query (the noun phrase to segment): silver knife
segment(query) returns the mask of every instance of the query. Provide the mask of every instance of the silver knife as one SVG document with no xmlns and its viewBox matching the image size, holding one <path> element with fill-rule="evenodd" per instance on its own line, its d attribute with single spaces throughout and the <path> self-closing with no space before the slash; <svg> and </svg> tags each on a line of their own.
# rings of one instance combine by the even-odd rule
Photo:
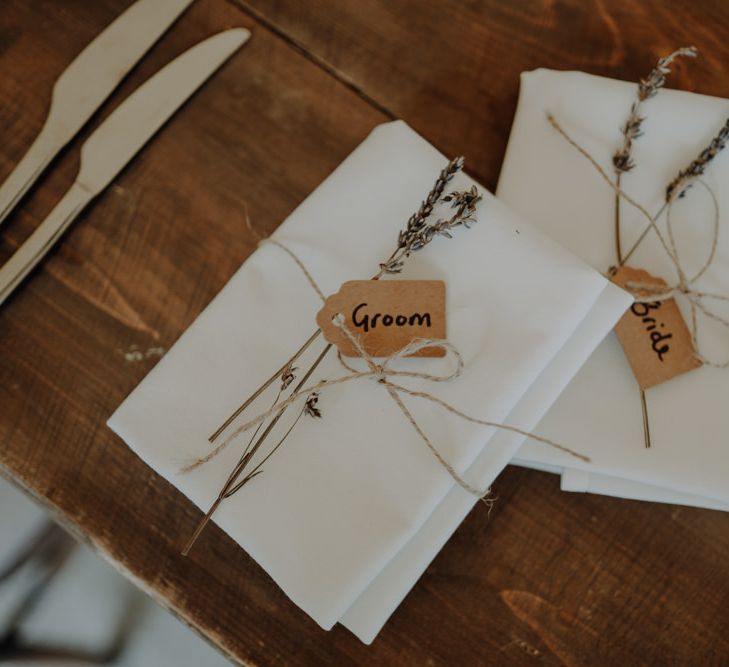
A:
<svg viewBox="0 0 729 667">
<path fill-rule="evenodd" d="M 196 45 L 170 63 L 148 80 L 123 102 L 94 132 L 82 146 L 80 168 L 75 182 L 52 211 L 0 270 L 0 305 L 21 281 L 43 257 L 88 203 L 105 189 L 114 178 L 145 144 L 192 94 L 235 52 L 250 38 L 249 30 L 239 28 L 222 32 Z"/>
<path fill-rule="evenodd" d="M 133 67 L 190 4 L 193 0 L 138 0 L 91 42 L 61 75 L 54 85 L 50 109 L 45 124 L 28 151 L 0 188 L 0 225 L 57 154 L 75 135 Z"/>
</svg>

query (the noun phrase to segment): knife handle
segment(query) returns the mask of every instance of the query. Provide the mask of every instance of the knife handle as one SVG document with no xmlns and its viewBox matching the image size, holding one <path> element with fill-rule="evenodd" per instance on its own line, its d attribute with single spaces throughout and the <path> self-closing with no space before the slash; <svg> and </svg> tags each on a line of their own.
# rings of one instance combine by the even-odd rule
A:
<svg viewBox="0 0 729 667">
<path fill-rule="evenodd" d="M 35 182 L 48 165 L 59 148 L 55 137 L 47 122 L 31 146 L 21 160 L 0 187 L 0 226 L 10 214 L 21 199 Z"/>
<path fill-rule="evenodd" d="M 88 203 L 94 196 L 85 188 L 76 181 L 48 216 L 5 264 L 0 269 L 0 305 L 46 254 Z"/>
</svg>

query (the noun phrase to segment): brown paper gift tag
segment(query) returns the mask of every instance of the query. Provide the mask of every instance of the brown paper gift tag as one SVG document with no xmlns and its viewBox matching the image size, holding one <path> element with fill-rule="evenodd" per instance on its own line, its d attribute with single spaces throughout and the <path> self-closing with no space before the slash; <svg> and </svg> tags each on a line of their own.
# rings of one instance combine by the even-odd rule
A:
<svg viewBox="0 0 729 667">
<path fill-rule="evenodd" d="M 664 301 L 636 302 L 626 312 L 615 327 L 615 331 L 631 366 L 640 387 L 645 390 L 703 365 L 696 357 L 690 332 L 674 298 Z M 650 296 L 650 292 L 627 288 L 626 283 L 645 283 L 668 289 L 666 282 L 640 269 L 623 266 L 617 269 L 610 280 L 637 296 Z"/>
<path fill-rule="evenodd" d="M 339 313 L 345 317 L 345 324 L 354 336 L 359 338 L 366 352 L 373 357 L 386 357 L 400 350 L 416 338 L 435 339 L 446 339 L 445 306 L 445 285 L 443 281 L 372 280 L 346 281 L 337 293 L 328 297 L 317 315 L 317 323 L 327 341 L 337 346 L 343 356 L 360 356 L 340 328 L 333 325 L 332 318 Z M 411 356 L 426 357 L 442 357 L 445 353 L 444 349 L 432 347 L 423 349 Z"/>
</svg>

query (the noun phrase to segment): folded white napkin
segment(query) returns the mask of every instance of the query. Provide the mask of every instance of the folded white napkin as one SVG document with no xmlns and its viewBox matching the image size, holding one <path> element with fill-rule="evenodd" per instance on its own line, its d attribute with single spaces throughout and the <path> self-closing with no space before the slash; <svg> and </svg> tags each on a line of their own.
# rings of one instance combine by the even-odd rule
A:
<svg viewBox="0 0 729 667">
<path fill-rule="evenodd" d="M 291 599 L 327 629 L 340 619 L 397 553 L 403 549 L 453 489 L 455 482 L 431 454 L 381 385 L 365 379 L 321 393 L 322 419 L 302 418 L 286 443 L 267 463 L 262 474 L 221 506 L 213 519 L 270 574 Z M 469 414 L 494 421 L 505 420 L 607 292 L 620 302 L 590 341 L 593 348 L 628 304 L 628 297 L 553 242 L 531 229 L 485 191 L 473 229 L 457 231 L 453 240 L 439 238 L 408 260 L 402 279 L 443 279 L 447 287 L 447 335 L 463 356 L 466 370 L 450 383 L 408 382 L 409 386 L 435 394 Z M 245 435 L 214 460 L 185 475 L 180 466 L 209 452 L 207 436 L 311 334 L 320 302 L 290 258 L 279 248 L 267 243 L 256 251 L 108 422 L 139 456 L 204 510 L 210 506 L 245 445 Z M 447 160 L 401 121 L 378 127 L 277 230 L 273 236 L 301 257 L 325 293 L 334 293 L 345 280 L 370 277 L 394 248 L 398 232 L 427 193 Z M 493 438 L 494 431 L 462 421 L 427 402 L 406 398 L 405 402 L 446 459 L 473 482 L 487 486 L 515 451 L 519 441 Z M 412 359 L 401 362 L 407 367 L 435 374 L 449 368 L 449 359 Z M 312 379 L 342 375 L 340 364 L 331 354 Z M 471 480 L 467 471 L 491 437 L 483 474 Z M 473 180 L 461 174 L 452 183 L 454 190 L 472 186 Z M 180 535 L 181 548 L 189 535 Z M 255 411 L 269 407 L 261 401 Z M 296 364 L 306 369 L 306 358 Z"/>
<path fill-rule="evenodd" d="M 729 412 L 726 408 L 729 391 L 729 370 L 702 367 L 646 391 L 653 448 L 645 449 L 638 388 L 618 341 L 612 333 L 583 367 L 536 429 L 542 434 L 575 443 L 593 459 L 591 465 L 571 460 L 527 441 L 516 458 L 520 464 L 585 471 L 590 475 L 565 474 L 564 487 L 624 496 L 720 507 L 729 503 Z M 620 131 L 636 94 L 636 85 L 579 73 L 539 70 L 523 74 L 519 102 L 497 192 L 502 199 L 549 235 L 603 272 L 614 262 L 614 194 L 588 162 L 571 147 L 546 120 L 547 112 L 611 174 L 611 157 L 621 142 Z M 723 125 L 729 113 L 729 101 L 680 91 L 664 90 L 642 106 L 644 134 L 633 144 L 636 167 L 622 178 L 622 189 L 652 212 L 657 212 L 664 200 L 666 185 L 696 157 Z M 710 248 L 713 210 L 709 194 L 697 185 L 674 206 L 673 218 L 680 256 L 690 275 L 698 270 Z M 654 233 L 650 233 L 629 263 L 675 283 L 675 273 Z M 729 289 L 729 245 L 723 223 L 716 260 L 697 288 L 725 294 Z M 729 192 L 722 186 L 729 178 L 729 155 L 722 153 L 710 164 L 703 178 L 718 198 L 722 219 L 729 215 Z M 715 357 L 727 356 L 727 331 L 702 318 L 700 330 L 701 347 Z M 626 203 L 622 205 L 624 248 L 628 249 L 645 226 L 644 219 Z M 686 304 L 678 297 L 679 306 L 687 316 Z M 721 303 L 710 304 L 721 312 Z"/>
<path fill-rule="evenodd" d="M 418 532 L 364 591 L 340 621 L 366 643 L 370 643 L 396 608 L 474 505 L 475 499 L 458 487 L 454 487 Z M 629 303 L 629 299 L 625 293 L 609 284 L 585 318 L 507 417 L 507 423 L 517 424 L 526 429 L 532 429 L 603 338 Z M 478 482 L 484 487 L 488 486 L 507 464 L 509 452 L 516 451 L 525 438 L 513 433 L 501 432 L 494 435 L 468 471 L 469 480 Z"/>
</svg>

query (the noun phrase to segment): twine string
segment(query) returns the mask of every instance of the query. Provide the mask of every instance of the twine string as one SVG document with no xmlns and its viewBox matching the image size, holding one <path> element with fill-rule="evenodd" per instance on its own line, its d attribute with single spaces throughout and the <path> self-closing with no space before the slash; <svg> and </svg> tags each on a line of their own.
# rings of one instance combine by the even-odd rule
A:
<svg viewBox="0 0 729 667">
<path fill-rule="evenodd" d="M 346 326 L 344 318 L 340 313 L 333 318 L 333 324 L 340 329 L 365 362 L 368 370 L 358 370 L 345 361 L 339 352 L 338 358 L 342 366 L 348 373 L 338 377 L 326 379 L 300 387 L 284 399 L 278 400 L 268 409 L 235 428 L 227 438 L 208 453 L 184 467 L 182 473 L 189 472 L 214 459 L 240 435 L 255 427 L 299 401 L 329 388 L 358 380 L 372 380 L 385 387 L 387 392 L 438 462 L 461 488 L 489 504 L 490 489 L 482 490 L 468 483 L 445 458 L 427 435 L 403 401 L 400 394 L 429 401 L 465 421 L 483 426 L 512 432 L 545 444 L 586 462 L 591 461 L 588 457 L 549 439 L 510 425 L 478 418 L 468 415 L 447 402 L 427 392 L 413 390 L 395 382 L 392 378 L 411 378 L 435 382 L 446 382 L 459 378 L 464 367 L 462 356 L 449 341 L 438 339 L 415 339 L 386 358 L 379 365 L 365 349 L 360 339 Z M 442 349 L 453 363 L 453 370 L 439 374 L 398 370 L 389 367 L 394 361 L 411 356 L 426 347 Z M 258 236 L 258 243 L 272 243 L 280 248 L 295 261 L 308 282 L 321 298 L 325 299 L 313 276 L 294 252 L 279 241 Z M 259 472 L 260 464 L 255 470 Z"/>
<path fill-rule="evenodd" d="M 674 188 L 665 206 L 661 211 L 666 210 L 667 234 L 663 234 L 658 226 L 656 217 L 652 216 L 645 208 L 621 189 L 608 175 L 594 157 L 565 131 L 552 114 L 547 114 L 548 121 L 560 135 L 590 163 L 601 177 L 616 194 L 639 212 L 648 222 L 649 226 L 655 233 L 673 266 L 678 278 L 676 284 L 667 286 L 639 281 L 626 281 L 625 286 L 633 295 L 637 302 L 649 302 L 664 301 L 680 296 L 687 300 L 691 315 L 689 328 L 694 349 L 694 355 L 702 364 L 717 368 L 729 368 L 729 359 L 717 361 L 707 357 L 701 350 L 698 339 L 698 312 L 729 330 L 729 319 L 717 313 L 706 305 L 702 300 L 707 299 L 729 302 L 729 295 L 705 292 L 694 288 L 693 284 L 704 275 L 715 260 L 718 247 L 720 224 L 720 211 L 717 198 L 711 187 L 698 177 L 687 177 L 680 188 Z M 700 184 L 711 196 L 713 207 L 712 236 L 709 252 L 703 265 L 693 277 L 688 278 L 679 256 L 671 215 L 675 199 L 681 196 L 689 185 Z M 626 258 L 635 250 L 635 245 Z"/>
</svg>

